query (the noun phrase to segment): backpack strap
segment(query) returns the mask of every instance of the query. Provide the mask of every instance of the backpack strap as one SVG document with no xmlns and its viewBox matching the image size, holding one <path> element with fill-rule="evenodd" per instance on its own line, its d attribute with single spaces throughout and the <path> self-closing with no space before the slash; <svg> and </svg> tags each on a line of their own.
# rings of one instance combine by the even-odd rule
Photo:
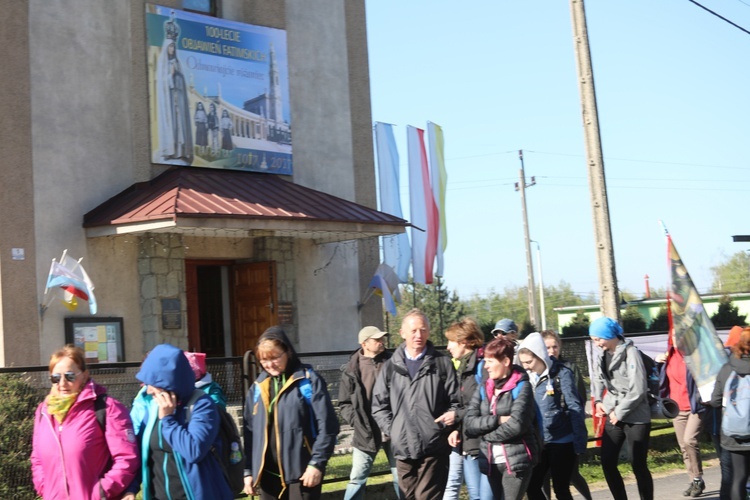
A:
<svg viewBox="0 0 750 500">
<path fill-rule="evenodd" d="M 107 393 L 98 394 L 94 402 L 94 406 L 97 422 L 102 430 L 106 435 L 106 419 Z"/>
<path fill-rule="evenodd" d="M 198 399 L 205 394 L 202 389 L 194 389 L 194 390 L 185 406 L 187 410 L 185 424 L 189 423 L 192 415 L 193 408 Z"/>
<path fill-rule="evenodd" d="M 305 378 L 300 380 L 298 386 L 301 394 L 306 402 L 309 409 L 313 439 L 317 438 L 317 429 L 312 401 L 312 385 L 310 379 L 310 369 L 304 367 Z"/>
</svg>

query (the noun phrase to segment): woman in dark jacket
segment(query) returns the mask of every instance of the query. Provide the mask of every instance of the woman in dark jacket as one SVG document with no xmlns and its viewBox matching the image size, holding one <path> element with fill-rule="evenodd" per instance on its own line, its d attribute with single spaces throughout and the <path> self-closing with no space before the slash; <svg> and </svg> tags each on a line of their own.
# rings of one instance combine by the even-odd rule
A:
<svg viewBox="0 0 750 500">
<path fill-rule="evenodd" d="M 462 483 L 465 481 L 470 500 L 478 500 L 480 496 L 480 484 L 481 474 L 478 463 L 480 440 L 476 437 L 469 437 L 460 425 L 465 417 L 469 403 L 478 386 L 477 380 L 482 381 L 482 363 L 484 336 L 476 322 L 470 318 L 464 318 L 449 326 L 444 335 L 448 340 L 447 349 L 451 354 L 459 383 L 459 399 L 461 406 L 456 415 L 456 422 L 460 427 L 449 435 L 448 440 L 452 447 L 448 482 L 442 500 L 458 500 Z"/>
<path fill-rule="evenodd" d="M 718 408 L 724 406 L 723 397 L 727 380 L 735 373 L 740 377 L 750 376 L 750 327 L 745 327 L 741 332 L 739 340 L 732 348 L 732 354 L 726 364 L 722 367 L 717 376 L 711 400 L 711 406 Z M 722 429 L 721 436 L 721 447 L 730 452 L 732 469 L 732 481 L 730 499 L 735 500 L 744 500 L 746 496 L 746 485 L 750 470 L 750 439 L 746 440 L 727 436 Z"/>
<path fill-rule="evenodd" d="M 255 351 L 263 370 L 247 393 L 244 412 L 244 442 L 246 454 L 245 491 L 248 495 L 260 495 L 262 500 L 270 499 L 309 500 L 320 498 L 321 484 L 328 460 L 333 452 L 339 428 L 338 420 L 329 396 L 325 380 L 308 365 L 303 366 L 282 327 L 268 328 L 261 336 Z"/>
<path fill-rule="evenodd" d="M 575 384 L 573 373 L 560 362 L 549 357 L 544 341 L 540 333 L 535 332 L 528 335 L 519 346 L 518 356 L 522 365 L 528 372 L 534 391 L 534 397 L 543 419 L 543 432 L 544 446 L 539 464 L 534 468 L 528 490 L 529 500 L 544 500 L 543 486 L 547 472 L 551 474 L 555 495 L 558 500 L 573 500 L 570 491 L 570 480 L 576 464 L 575 456 L 586 451 L 587 433 L 584 421 L 584 411 Z"/>
<path fill-rule="evenodd" d="M 479 458 L 480 467 L 487 480 L 482 482 L 480 495 L 482 499 L 501 498 L 508 500 L 520 500 L 524 495 L 530 479 L 533 466 L 539 461 L 540 440 L 533 393 L 528 376 L 522 368 L 512 364 L 515 343 L 503 337 L 498 337 L 485 347 L 485 365 L 489 378 L 473 395 L 463 423 L 467 436 L 482 436 Z"/>
</svg>

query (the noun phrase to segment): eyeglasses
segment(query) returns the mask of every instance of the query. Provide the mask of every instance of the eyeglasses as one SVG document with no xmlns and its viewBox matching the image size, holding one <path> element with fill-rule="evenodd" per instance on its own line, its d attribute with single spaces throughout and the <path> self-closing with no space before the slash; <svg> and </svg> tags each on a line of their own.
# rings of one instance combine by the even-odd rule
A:
<svg viewBox="0 0 750 500">
<path fill-rule="evenodd" d="M 262 359 L 260 361 L 261 364 L 266 364 L 275 362 L 279 360 L 288 353 L 285 351 L 275 357 Z"/>
<path fill-rule="evenodd" d="M 68 371 L 63 374 L 57 373 L 51 374 L 49 377 L 51 384 L 58 384 L 63 376 L 67 381 L 71 383 L 75 381 L 77 377 L 81 372 Z"/>
</svg>

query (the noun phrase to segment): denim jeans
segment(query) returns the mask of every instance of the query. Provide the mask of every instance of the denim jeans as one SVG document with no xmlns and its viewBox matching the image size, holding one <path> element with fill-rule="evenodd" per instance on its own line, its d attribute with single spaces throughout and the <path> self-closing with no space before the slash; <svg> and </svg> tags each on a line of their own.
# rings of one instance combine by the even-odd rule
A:
<svg viewBox="0 0 750 500">
<path fill-rule="evenodd" d="M 451 453 L 450 458 L 450 467 L 448 481 L 445 492 L 443 496 L 443 500 L 458 500 L 462 484 L 465 480 L 467 487 L 469 500 L 480 500 L 480 484 L 481 474 L 476 456 L 467 455 L 463 456 L 454 448 Z"/>
<path fill-rule="evenodd" d="M 365 496 L 366 483 L 371 471 L 376 454 L 362 451 L 353 447 L 352 458 L 352 469 L 350 475 L 350 479 L 345 492 L 344 500 L 362 500 Z M 386 442 L 381 445 L 390 465 L 396 497 L 399 498 L 398 477 L 396 467 L 396 463 L 391 451 L 390 442 Z"/>
</svg>

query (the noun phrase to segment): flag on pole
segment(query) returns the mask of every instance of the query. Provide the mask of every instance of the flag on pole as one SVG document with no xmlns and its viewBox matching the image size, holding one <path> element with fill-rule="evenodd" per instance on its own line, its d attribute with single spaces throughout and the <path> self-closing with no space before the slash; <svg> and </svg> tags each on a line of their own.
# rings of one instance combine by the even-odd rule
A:
<svg viewBox="0 0 750 500">
<path fill-rule="evenodd" d="M 72 311 L 77 307 L 77 299 L 88 301 L 91 314 L 96 314 L 97 310 L 96 300 L 93 292 L 94 286 L 88 275 L 80 262 L 69 257 L 65 251 L 59 263 L 53 260 L 47 280 L 45 294 L 50 290 L 60 289 L 63 293 L 62 300 L 65 306 Z"/>
<path fill-rule="evenodd" d="M 674 346 L 683 356 L 686 364 L 696 382 L 702 401 L 710 401 L 717 374 L 728 359 L 722 343 L 704 307 L 700 296 L 665 227 L 664 228 L 667 238 L 670 273 L 670 286 L 667 294 L 670 329 L 674 336 Z"/>
<path fill-rule="evenodd" d="M 433 280 L 433 268 L 437 246 L 437 234 L 438 214 L 430 183 L 429 170 L 424 141 L 424 130 L 407 125 L 408 161 L 409 165 L 410 209 L 410 215 L 412 226 L 412 256 L 413 278 L 415 283 L 431 284 Z"/>
<path fill-rule="evenodd" d="M 380 204 L 381 211 L 403 219 L 400 195 L 400 164 L 398 152 L 391 124 L 377 122 L 375 126 L 376 146 L 378 162 L 378 169 Z M 404 283 L 408 281 L 408 272 L 411 261 L 411 251 L 408 236 L 405 232 L 397 235 L 383 236 L 384 262 L 390 266 L 396 273 L 400 281 Z"/>
<path fill-rule="evenodd" d="M 432 122 L 428 122 L 427 128 L 430 151 L 430 159 L 432 190 L 438 213 L 438 228 L 436 253 L 437 263 L 436 276 L 442 277 L 444 268 L 444 252 L 447 246 L 447 233 L 445 201 L 447 178 L 447 174 L 445 166 L 444 147 L 444 138 L 442 128 Z"/>
<path fill-rule="evenodd" d="M 375 293 L 384 300 L 386 310 L 394 317 L 396 314 L 396 308 L 393 297 L 385 277 L 381 272 L 381 267 L 379 266 L 370 283 L 369 288 L 375 289 Z"/>
</svg>

